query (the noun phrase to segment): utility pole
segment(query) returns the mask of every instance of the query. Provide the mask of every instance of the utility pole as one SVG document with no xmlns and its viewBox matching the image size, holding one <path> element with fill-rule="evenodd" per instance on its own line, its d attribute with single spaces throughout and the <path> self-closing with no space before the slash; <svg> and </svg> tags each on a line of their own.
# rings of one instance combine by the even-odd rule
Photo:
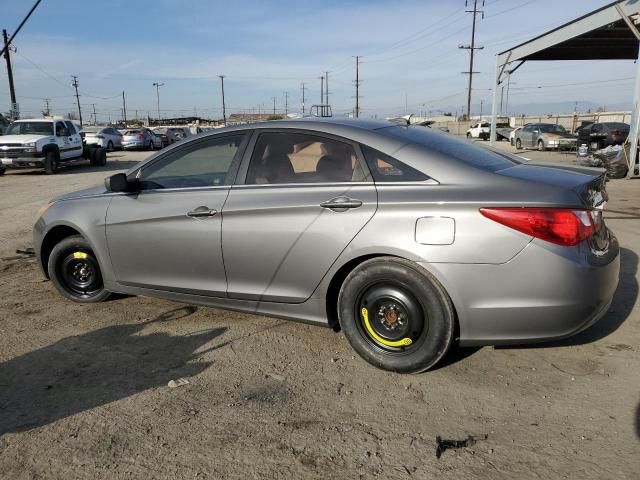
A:
<svg viewBox="0 0 640 480">
<path fill-rule="evenodd" d="M 50 99 L 48 98 L 44 98 L 45 105 L 45 109 L 43 113 L 45 116 L 49 116 L 50 114 Z"/>
<path fill-rule="evenodd" d="M 305 112 L 305 92 L 307 88 L 305 86 L 305 82 L 302 82 L 301 88 L 302 94 L 302 113 L 304 116 Z"/>
<path fill-rule="evenodd" d="M 75 95 L 76 97 L 79 116 L 80 127 L 84 126 L 83 125 L 82 117 L 82 113 L 79 98 L 78 87 L 79 85 L 77 80 L 77 76 L 72 76 L 73 80 L 72 85 L 75 89 Z"/>
<path fill-rule="evenodd" d="M 355 56 L 356 62 L 356 75 L 355 86 L 356 90 L 355 103 L 355 108 L 354 115 L 355 113 L 355 118 L 359 118 L 360 107 L 359 106 L 359 88 L 360 84 L 359 77 L 359 70 L 360 56 Z"/>
<path fill-rule="evenodd" d="M 123 122 L 126 127 L 127 120 L 126 109 L 126 107 L 125 92 L 123 90 L 122 94 L 123 106 Z"/>
<path fill-rule="evenodd" d="M 276 96 L 272 97 L 273 103 L 273 114 L 275 117 L 276 111 L 276 97 L 274 97 Z"/>
<path fill-rule="evenodd" d="M 23 26 L 33 13 L 42 0 L 37 0 L 28 13 L 19 25 L 13 34 L 0 52 L 0 55 L 3 55 L 8 48 L 8 44 L 12 44 L 11 43 L 15 37 L 19 32 Z"/>
<path fill-rule="evenodd" d="M 285 116 L 289 115 L 288 114 L 288 92 L 284 92 L 285 110 Z"/>
<path fill-rule="evenodd" d="M 93 105 L 92 103 L 93 111 L 93 124 L 96 125 L 97 121 L 97 119 L 95 107 L 95 102 Z"/>
<path fill-rule="evenodd" d="M 471 109 L 472 87 L 473 73 L 480 73 L 473 71 L 474 57 L 475 50 L 480 50 L 485 47 L 475 47 L 475 40 L 476 20 L 478 12 L 482 14 L 482 18 L 484 18 L 484 11 L 478 10 L 477 6 L 478 0 L 473 0 L 473 10 L 466 10 L 467 13 L 472 13 L 473 17 L 471 43 L 470 45 L 459 45 L 459 49 L 465 49 L 470 51 L 470 57 L 469 72 L 461 72 L 464 74 L 468 74 L 467 103 L 467 119 L 470 119 Z M 465 1 L 465 7 L 467 7 L 469 1 Z M 482 5 L 484 8 L 484 0 L 482 0 Z"/>
<path fill-rule="evenodd" d="M 221 80 L 222 103 L 223 118 L 224 126 L 227 126 L 226 111 L 225 99 L 224 86 L 224 81 L 225 75 L 218 75 L 218 76 Z"/>
<path fill-rule="evenodd" d="M 11 112 L 12 120 L 17 119 L 18 115 L 17 110 L 17 104 L 13 76 L 12 67 L 10 59 L 10 53 L 9 42 L 7 32 L 4 28 L 3 30 L 4 50 L 4 55 L 6 62 L 7 67 L 8 79 L 11 101 Z"/>
<path fill-rule="evenodd" d="M 156 88 L 157 96 L 157 106 L 158 122 L 160 122 L 160 111 L 159 92 L 159 88 L 162 86 L 164 86 L 164 83 L 153 82 L 153 86 L 157 87 Z"/>
<path fill-rule="evenodd" d="M 328 88 L 329 72 L 327 71 L 325 71 L 325 99 L 326 105 L 329 105 L 329 86 Z"/>
<path fill-rule="evenodd" d="M 323 105 L 324 105 L 324 76 L 321 75 L 320 77 L 321 83 L 321 100 L 320 104 Z"/>
</svg>

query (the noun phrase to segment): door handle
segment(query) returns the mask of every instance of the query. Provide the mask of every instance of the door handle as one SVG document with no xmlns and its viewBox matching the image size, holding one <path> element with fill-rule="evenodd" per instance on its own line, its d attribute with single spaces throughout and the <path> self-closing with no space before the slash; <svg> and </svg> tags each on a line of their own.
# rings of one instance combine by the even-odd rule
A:
<svg viewBox="0 0 640 480">
<path fill-rule="evenodd" d="M 363 202 L 357 199 L 353 199 L 348 197 L 340 196 L 327 201 L 320 204 L 321 207 L 331 209 L 335 211 L 345 211 L 348 209 L 357 208 L 362 206 Z"/>
<path fill-rule="evenodd" d="M 195 218 L 200 218 L 211 217 L 217 214 L 217 210 L 213 209 L 209 209 L 208 207 L 204 206 L 200 206 L 189 212 L 188 211 L 187 216 Z"/>
</svg>

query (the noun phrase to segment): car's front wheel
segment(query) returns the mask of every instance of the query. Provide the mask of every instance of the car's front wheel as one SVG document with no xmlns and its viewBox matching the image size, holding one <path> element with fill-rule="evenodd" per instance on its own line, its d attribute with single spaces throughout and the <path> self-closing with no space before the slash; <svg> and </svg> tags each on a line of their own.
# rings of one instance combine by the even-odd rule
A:
<svg viewBox="0 0 640 480">
<path fill-rule="evenodd" d="M 404 373 L 414 373 L 424 371 L 435 365 L 445 355 L 454 338 L 455 314 L 450 298 L 440 283 L 430 274 L 415 263 L 392 257 L 381 257 L 364 262 L 347 276 L 340 291 L 338 302 L 340 324 L 345 335 L 358 354 L 374 366 L 387 370 Z"/>
<path fill-rule="evenodd" d="M 105 289 L 99 264 L 95 255 L 88 242 L 81 235 L 75 235 L 64 239 L 53 248 L 48 261 L 48 273 L 54 285 L 62 295 L 71 300 L 82 303 L 92 303 L 104 301 L 110 296 L 110 292 Z"/>
<path fill-rule="evenodd" d="M 537 144 L 537 149 L 540 151 L 545 151 L 546 149 L 543 140 L 539 140 Z"/>
<path fill-rule="evenodd" d="M 515 146 L 517 150 L 521 150 L 522 149 L 522 145 L 521 138 L 520 140 L 519 138 L 515 140 Z"/>
</svg>

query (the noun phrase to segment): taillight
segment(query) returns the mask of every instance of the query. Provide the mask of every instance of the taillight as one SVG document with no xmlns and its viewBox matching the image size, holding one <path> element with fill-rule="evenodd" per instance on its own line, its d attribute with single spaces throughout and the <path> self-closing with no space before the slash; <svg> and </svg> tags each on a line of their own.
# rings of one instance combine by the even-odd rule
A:
<svg viewBox="0 0 640 480">
<path fill-rule="evenodd" d="M 620 131 L 616 129 L 611 131 L 611 135 L 620 135 Z"/>
<path fill-rule="evenodd" d="M 139 135 L 138 138 L 140 140 L 144 140 L 144 135 Z"/>
<path fill-rule="evenodd" d="M 585 210 L 554 208 L 530 207 L 518 208 L 508 207 L 506 208 L 481 208 L 480 212 L 486 217 L 504 225 L 531 236 L 563 246 L 573 246 L 578 244 L 590 237 L 602 226 L 601 212 L 597 211 L 592 212 Z"/>
</svg>

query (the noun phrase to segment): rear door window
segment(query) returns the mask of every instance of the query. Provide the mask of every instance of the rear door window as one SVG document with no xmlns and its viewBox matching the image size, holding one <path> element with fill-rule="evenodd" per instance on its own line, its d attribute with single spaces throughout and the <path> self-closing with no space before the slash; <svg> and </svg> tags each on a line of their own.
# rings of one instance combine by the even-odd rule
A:
<svg viewBox="0 0 640 480">
<path fill-rule="evenodd" d="M 366 174 L 352 145 L 348 143 L 329 138 L 303 133 L 288 133 L 275 132 L 260 134 L 254 149 L 245 184 L 270 184 L 360 182 L 366 181 Z"/>
</svg>

